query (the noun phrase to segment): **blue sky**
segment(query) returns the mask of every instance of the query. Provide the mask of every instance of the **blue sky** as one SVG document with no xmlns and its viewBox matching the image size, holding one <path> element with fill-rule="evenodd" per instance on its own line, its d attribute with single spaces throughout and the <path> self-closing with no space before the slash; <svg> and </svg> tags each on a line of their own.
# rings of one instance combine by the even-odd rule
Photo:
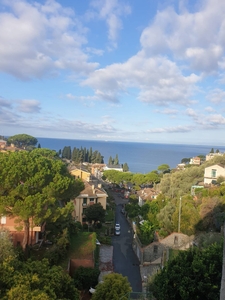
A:
<svg viewBox="0 0 225 300">
<path fill-rule="evenodd" d="M 81 1 L 63 0 L 56 1 L 8 0 L 0 0 L 0 135 L 8 136 L 24 133 L 37 137 L 44 137 L 76 139 L 191 144 L 224 145 L 225 119 L 225 0 L 199 0 L 195 1 L 185 0 L 100 0 Z"/>
</svg>

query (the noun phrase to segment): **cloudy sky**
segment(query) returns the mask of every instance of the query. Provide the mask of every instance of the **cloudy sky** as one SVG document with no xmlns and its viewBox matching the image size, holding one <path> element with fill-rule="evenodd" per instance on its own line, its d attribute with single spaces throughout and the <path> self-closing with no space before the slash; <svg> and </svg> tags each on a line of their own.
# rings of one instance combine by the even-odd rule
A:
<svg viewBox="0 0 225 300">
<path fill-rule="evenodd" d="M 219 145 L 225 145 L 224 135 L 225 127 L 225 0 L 88 0 L 82 1 L 66 0 L 50 1 L 16 0 L 0 0 L 0 135 L 8 136 L 21 133 L 25 133 L 37 137 L 42 137 L 99 140 Z"/>
</svg>

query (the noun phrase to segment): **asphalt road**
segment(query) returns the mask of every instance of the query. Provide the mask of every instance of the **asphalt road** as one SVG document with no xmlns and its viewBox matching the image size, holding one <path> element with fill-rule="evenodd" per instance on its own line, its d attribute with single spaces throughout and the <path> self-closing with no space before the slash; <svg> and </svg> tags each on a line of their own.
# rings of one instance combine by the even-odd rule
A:
<svg viewBox="0 0 225 300">
<path fill-rule="evenodd" d="M 116 222 L 120 223 L 121 228 L 121 232 L 120 236 L 112 236 L 113 252 L 113 258 L 114 272 L 122 274 L 123 276 L 127 276 L 133 291 L 134 292 L 142 292 L 142 282 L 140 273 L 139 262 L 133 250 L 132 245 L 133 234 L 130 226 L 125 216 L 121 212 L 122 204 L 126 201 L 119 197 L 117 193 L 114 193 L 115 203 L 117 204 L 116 211 L 116 219 L 115 217 Z"/>
</svg>

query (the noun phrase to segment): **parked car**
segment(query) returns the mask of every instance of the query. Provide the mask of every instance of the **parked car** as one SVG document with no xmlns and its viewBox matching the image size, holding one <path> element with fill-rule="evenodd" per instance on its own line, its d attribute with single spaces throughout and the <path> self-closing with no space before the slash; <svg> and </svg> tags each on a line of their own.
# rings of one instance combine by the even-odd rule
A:
<svg viewBox="0 0 225 300">
<path fill-rule="evenodd" d="M 120 230 L 120 225 L 121 224 L 117 223 L 115 225 L 115 230 Z"/>
<path fill-rule="evenodd" d="M 115 235 L 118 236 L 120 235 L 120 229 L 115 229 Z"/>
</svg>

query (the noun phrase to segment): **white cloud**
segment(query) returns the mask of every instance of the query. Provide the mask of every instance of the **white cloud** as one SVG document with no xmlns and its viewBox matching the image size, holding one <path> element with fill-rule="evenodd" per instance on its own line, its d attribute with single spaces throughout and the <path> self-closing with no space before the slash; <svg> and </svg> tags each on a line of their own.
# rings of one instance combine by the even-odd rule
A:
<svg viewBox="0 0 225 300">
<path fill-rule="evenodd" d="M 206 111 L 210 113 L 214 112 L 215 110 L 215 109 L 209 106 L 205 108 L 205 112 Z"/>
<path fill-rule="evenodd" d="M 83 81 L 82 85 L 87 85 L 92 87 L 95 91 L 96 96 L 106 101 L 117 102 L 122 93 L 129 93 L 129 88 L 135 88 L 139 90 L 138 99 L 143 102 L 152 103 L 159 105 L 167 105 L 171 103 L 176 103 L 184 105 L 191 103 L 189 97 L 192 96 L 194 89 L 194 83 L 198 82 L 200 78 L 194 74 L 187 76 L 183 76 L 176 64 L 164 57 L 159 56 L 155 57 L 146 57 L 143 51 L 132 57 L 126 62 L 122 64 L 113 64 L 103 69 L 97 70 L 90 74 L 89 78 Z"/>
<path fill-rule="evenodd" d="M 40 102 L 36 100 L 21 100 L 19 104 L 18 109 L 20 112 L 29 113 L 39 113 L 41 109 L 40 104 Z"/>
<path fill-rule="evenodd" d="M 122 1 L 114 0 L 95 0 L 91 2 L 91 5 L 97 10 L 97 14 L 99 18 L 105 20 L 107 24 L 108 30 L 108 38 L 114 48 L 118 47 L 117 46 L 117 41 L 119 32 L 123 27 L 122 21 L 121 18 L 129 14 L 130 14 L 131 10 L 130 6 L 127 4 L 122 3 Z"/>
<path fill-rule="evenodd" d="M 208 0 L 202 2 L 202 6 L 200 6 L 198 11 L 192 12 L 188 12 L 187 9 L 177 13 L 174 9 L 170 7 L 158 12 L 154 20 L 143 32 L 141 38 L 141 45 L 146 52 L 152 55 L 159 53 L 172 55 L 175 59 L 184 59 L 190 62 L 192 68 L 199 71 L 206 72 L 210 72 L 218 69 L 218 67 L 224 56 L 225 42 L 225 21 L 224 17 L 225 11 L 225 2 L 220 0 Z"/>
<path fill-rule="evenodd" d="M 193 130 L 193 126 L 173 126 L 175 127 L 159 128 L 155 128 L 147 130 L 147 133 L 170 133 L 187 132 L 191 132 L 189 131 Z"/>
<path fill-rule="evenodd" d="M 211 91 L 207 97 L 207 99 L 209 99 L 212 103 L 216 104 L 223 103 L 225 102 L 225 91 L 220 89 L 215 89 Z"/>
<path fill-rule="evenodd" d="M 87 43 L 85 36 L 86 30 L 81 24 L 75 14 L 69 8 L 63 8 L 60 4 L 53 0 L 48 1 L 42 5 L 36 2 L 30 3 L 23 0 L 17 0 L 13 1 L 5 1 L 8 12 L 4 11 L 0 12 L 0 70 L 20 78 L 25 79 L 36 77 L 41 77 L 47 74 L 54 75 L 59 70 L 64 69 L 83 74 L 87 74 L 98 66 L 98 64 L 88 62 L 88 56 L 82 50 L 82 46 Z"/>
</svg>

